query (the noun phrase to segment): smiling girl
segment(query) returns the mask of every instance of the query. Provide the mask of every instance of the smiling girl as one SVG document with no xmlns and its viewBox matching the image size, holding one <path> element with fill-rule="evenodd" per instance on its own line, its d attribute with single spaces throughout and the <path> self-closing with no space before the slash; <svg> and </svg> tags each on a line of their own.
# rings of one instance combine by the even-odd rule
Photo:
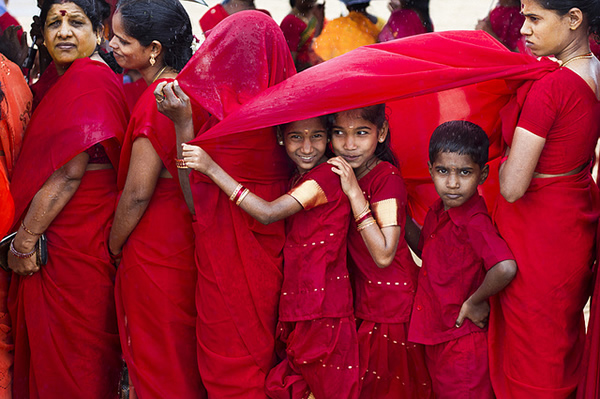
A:
<svg viewBox="0 0 600 399">
<path fill-rule="evenodd" d="M 280 128 L 278 140 L 296 167 L 296 173 L 287 194 L 269 202 L 251 193 L 231 177 L 199 147 L 184 144 L 183 158 L 188 166 L 208 176 L 240 207 L 261 223 L 266 224 L 286 218 L 286 240 L 284 248 L 284 277 L 279 308 L 278 340 L 282 345 L 280 356 L 285 359 L 272 369 L 267 378 L 266 389 L 271 398 L 305 398 L 312 392 L 316 398 L 356 398 L 358 394 L 358 352 L 350 283 L 346 262 L 346 241 L 350 209 L 347 197 L 343 194 L 338 178 L 326 162 L 327 134 L 325 116 L 286 124 Z"/>
<path fill-rule="evenodd" d="M 385 112 L 385 103 L 373 106 L 343 112 L 333 115 L 332 141 L 333 151 L 338 157 L 328 160 L 334 167 L 333 171 L 340 176 L 343 190 L 349 198 L 356 224 L 350 227 L 348 238 L 349 262 L 355 285 L 355 314 L 359 324 L 358 328 L 361 384 L 361 398 L 428 398 L 431 394 L 431 388 L 421 346 L 407 343 L 408 324 L 416 288 L 418 269 L 413 260 L 404 237 L 404 230 L 406 218 L 407 192 L 394 155 L 390 148 L 390 137 Z"/>
</svg>

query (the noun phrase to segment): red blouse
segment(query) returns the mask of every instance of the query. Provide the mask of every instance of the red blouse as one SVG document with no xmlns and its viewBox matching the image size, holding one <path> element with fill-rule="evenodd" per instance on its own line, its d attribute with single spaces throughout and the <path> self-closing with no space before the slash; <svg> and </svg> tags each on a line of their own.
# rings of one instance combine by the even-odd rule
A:
<svg viewBox="0 0 600 399">
<path fill-rule="evenodd" d="M 399 170 L 388 162 L 381 162 L 366 175 L 359 180 L 359 184 L 371 207 L 374 216 L 380 227 L 401 226 L 401 234 L 394 259 L 388 267 L 382 269 L 375 264 L 363 239 L 355 224 L 351 223 L 348 238 L 349 265 L 355 282 L 355 314 L 357 318 L 382 323 L 404 323 L 409 321 L 416 288 L 418 268 L 414 262 L 404 237 L 404 230 L 406 218 L 407 194 L 406 188 Z"/>
<path fill-rule="evenodd" d="M 346 260 L 347 247 L 346 242 L 349 223 L 350 206 L 347 196 L 342 192 L 339 176 L 332 172 L 331 165 L 324 163 L 307 172 L 288 193 L 301 204 L 304 210 L 297 213 L 286 219 L 286 241 L 284 249 L 284 278 L 279 309 L 280 321 L 298 321 L 326 317 L 346 317 L 353 314 L 352 295 Z"/>
<path fill-rule="evenodd" d="M 467 319 L 459 329 L 454 326 L 462 305 L 466 299 L 476 291 L 483 281 L 485 272 L 501 261 L 514 259 L 510 250 L 493 225 L 482 197 L 477 194 L 461 206 L 444 211 L 443 200 L 438 199 L 427 214 L 420 238 L 419 247 L 422 251 L 423 265 L 419 273 L 418 283 L 409 330 L 409 341 L 422 344 L 433 345 L 459 338 L 470 333 L 482 330 Z"/>
<path fill-rule="evenodd" d="M 600 131 L 600 103 L 589 86 L 579 75 L 567 68 L 561 68 L 544 76 L 533 84 L 527 96 L 517 125 L 547 140 L 545 144 L 536 167 L 536 173 L 557 174 L 565 173 L 577 168 L 591 160 Z"/>
</svg>

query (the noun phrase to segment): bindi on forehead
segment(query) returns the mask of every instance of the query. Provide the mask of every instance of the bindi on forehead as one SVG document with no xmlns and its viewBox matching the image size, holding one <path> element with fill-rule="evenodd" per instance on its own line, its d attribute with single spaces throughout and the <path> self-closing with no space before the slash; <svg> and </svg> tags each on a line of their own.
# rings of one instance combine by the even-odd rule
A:
<svg viewBox="0 0 600 399">
<path fill-rule="evenodd" d="M 67 11 L 65 10 L 59 10 L 60 15 L 64 17 L 67 13 Z"/>
</svg>

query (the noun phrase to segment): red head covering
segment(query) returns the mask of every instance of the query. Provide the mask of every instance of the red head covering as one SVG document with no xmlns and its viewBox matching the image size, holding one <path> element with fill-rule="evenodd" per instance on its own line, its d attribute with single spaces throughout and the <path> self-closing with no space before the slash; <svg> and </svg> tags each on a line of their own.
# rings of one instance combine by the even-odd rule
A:
<svg viewBox="0 0 600 399">
<path fill-rule="evenodd" d="M 241 105 L 266 89 L 284 80 L 296 72 L 287 44 L 279 27 L 272 18 L 259 11 L 244 11 L 233 14 L 214 28 L 209 36 L 178 76 L 178 80 L 185 92 L 202 107 L 220 120 L 237 109 Z"/>
</svg>

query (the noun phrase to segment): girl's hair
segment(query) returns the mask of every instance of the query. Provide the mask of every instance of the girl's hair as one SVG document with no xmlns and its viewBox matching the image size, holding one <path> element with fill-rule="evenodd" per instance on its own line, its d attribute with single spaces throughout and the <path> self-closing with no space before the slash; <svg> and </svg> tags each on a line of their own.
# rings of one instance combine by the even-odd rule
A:
<svg viewBox="0 0 600 399">
<path fill-rule="evenodd" d="M 366 12 L 366 10 L 370 4 L 370 0 L 365 0 L 364 2 L 352 4 L 346 4 L 346 7 L 350 13 L 351 12 L 354 11 L 364 13 Z"/>
<path fill-rule="evenodd" d="M 192 26 L 187 12 L 178 0 L 120 0 L 117 6 L 117 10 L 121 15 L 125 32 L 130 36 L 139 41 L 142 46 L 147 47 L 155 40 L 161 43 L 164 53 L 164 64 L 180 72 L 192 55 L 191 45 L 193 40 Z"/>
<path fill-rule="evenodd" d="M 48 13 L 51 7 L 56 4 L 72 3 L 80 7 L 91 22 L 93 30 L 102 34 L 103 26 L 103 22 L 110 17 L 110 5 L 104 0 L 45 0 L 42 5 L 40 14 L 40 18 L 42 25 L 42 31 L 45 24 Z M 96 46 L 99 56 L 108 64 L 111 69 L 117 73 L 121 73 L 122 69 L 117 63 L 112 53 L 107 53 L 100 48 L 100 46 Z"/>
<path fill-rule="evenodd" d="M 555 11 L 560 15 L 564 15 L 568 13 L 571 8 L 579 8 L 587 18 L 590 32 L 598 40 L 600 32 L 600 1 L 596 0 L 535 0 L 539 5 L 546 9 Z"/>
<path fill-rule="evenodd" d="M 386 111 L 386 103 L 382 103 L 371 106 L 360 108 L 353 111 L 360 112 L 361 118 L 368 121 L 376 126 L 378 132 L 383 128 L 384 124 L 387 120 Z M 396 156 L 391 148 L 391 132 L 388 127 L 388 132 L 384 141 L 380 143 L 378 140 L 374 155 L 380 160 L 388 162 L 397 167 L 399 167 L 399 163 Z M 335 123 L 335 121 L 337 114 L 331 114 L 329 118 L 329 123 L 328 130 L 332 130 L 331 129 Z"/>
</svg>

